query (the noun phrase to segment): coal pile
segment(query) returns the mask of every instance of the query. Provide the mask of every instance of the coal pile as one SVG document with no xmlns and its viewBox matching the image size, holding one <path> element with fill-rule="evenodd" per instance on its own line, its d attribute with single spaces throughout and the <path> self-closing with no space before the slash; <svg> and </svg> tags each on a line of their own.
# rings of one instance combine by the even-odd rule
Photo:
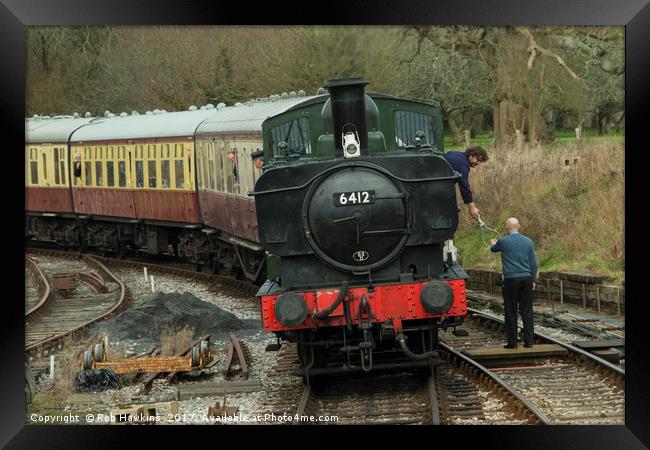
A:
<svg viewBox="0 0 650 450">
<path fill-rule="evenodd" d="M 259 327 L 258 321 L 242 320 L 233 314 L 220 308 L 213 304 L 201 300 L 189 292 L 183 293 L 160 293 L 151 299 L 95 326 L 91 332 L 98 332 L 107 333 L 112 341 L 142 340 L 158 344 L 162 330 L 169 326 L 180 327 L 193 327 L 195 336 L 209 334 L 213 336 L 234 331 Z"/>
</svg>

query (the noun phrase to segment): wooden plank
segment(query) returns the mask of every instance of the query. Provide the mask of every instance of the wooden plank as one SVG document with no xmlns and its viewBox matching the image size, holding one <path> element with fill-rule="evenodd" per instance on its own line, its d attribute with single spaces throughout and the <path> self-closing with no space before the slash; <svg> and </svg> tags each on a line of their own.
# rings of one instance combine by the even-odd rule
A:
<svg viewBox="0 0 650 450">
<path fill-rule="evenodd" d="M 258 380 L 242 380 L 240 381 L 219 382 L 211 383 L 204 383 L 189 385 L 183 385 L 178 388 L 176 397 L 179 401 L 202 397 L 220 396 L 229 393 L 243 393 L 254 392 L 262 389 L 262 383 Z"/>
<path fill-rule="evenodd" d="M 619 350 L 613 349 L 598 349 L 596 350 L 592 350 L 591 353 L 614 364 L 618 364 L 620 360 L 624 355 Z"/>
<path fill-rule="evenodd" d="M 612 339 L 610 340 L 597 340 L 575 341 L 571 344 L 582 349 L 587 350 L 604 349 L 608 349 L 614 347 L 625 347 L 625 339 Z"/>
<path fill-rule="evenodd" d="M 591 274 L 587 273 L 571 272 L 558 272 L 558 278 L 565 280 L 568 280 L 581 283 L 592 284 L 601 284 L 605 280 L 605 276 Z"/>
<path fill-rule="evenodd" d="M 525 357 L 560 356 L 568 354 L 568 350 L 558 345 L 552 344 L 535 345 L 531 348 L 519 347 L 515 349 L 507 349 L 502 346 L 496 346 L 476 347 L 463 350 L 462 352 L 476 360 L 505 359 L 513 359 Z"/>
</svg>

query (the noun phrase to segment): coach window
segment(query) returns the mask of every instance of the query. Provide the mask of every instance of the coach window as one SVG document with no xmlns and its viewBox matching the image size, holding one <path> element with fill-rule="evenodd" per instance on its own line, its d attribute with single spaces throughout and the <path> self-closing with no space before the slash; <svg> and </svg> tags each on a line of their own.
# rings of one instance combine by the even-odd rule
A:
<svg viewBox="0 0 650 450">
<path fill-rule="evenodd" d="M 221 191 L 225 191 L 224 182 L 224 167 L 225 149 L 222 147 L 219 153 L 219 164 L 217 172 L 218 172 L 217 185 L 217 190 Z"/>
<path fill-rule="evenodd" d="M 31 184 L 34 185 L 38 185 L 38 168 L 37 149 L 33 147 L 30 151 L 30 162 L 31 180 Z"/>
<path fill-rule="evenodd" d="M 42 165 L 43 181 L 47 184 L 48 177 L 47 172 L 47 157 L 46 153 L 43 153 L 42 156 Z"/>
<path fill-rule="evenodd" d="M 143 146 L 139 144 L 136 148 L 136 160 L 135 164 L 136 178 L 136 187 L 144 187 L 144 173 L 143 150 Z"/>
<path fill-rule="evenodd" d="M 399 149 L 403 149 L 409 146 L 415 146 L 415 141 L 416 133 L 420 131 L 424 132 L 424 136 L 421 141 L 420 145 L 433 147 L 435 144 L 435 129 L 434 120 L 432 116 L 410 111 L 395 111 L 394 115 L 395 127 L 395 138 L 396 144 Z"/>
<path fill-rule="evenodd" d="M 66 163 L 67 157 L 66 152 L 64 148 L 60 148 L 59 157 L 60 158 L 59 165 L 60 176 L 61 184 L 64 185 L 66 184 Z"/>
<path fill-rule="evenodd" d="M 207 190 L 209 187 L 209 163 L 208 146 L 207 142 L 203 144 L 202 160 L 203 159 L 202 165 L 203 169 L 203 188 Z"/>
<path fill-rule="evenodd" d="M 54 167 L 55 185 L 59 185 L 60 183 L 59 162 L 59 149 L 58 147 L 54 147 L 53 151 L 54 163 Z"/>
<path fill-rule="evenodd" d="M 157 188 L 157 167 L 155 157 L 156 159 L 156 147 L 153 145 L 148 145 L 148 150 L 147 155 L 148 159 L 148 163 L 147 167 L 148 171 L 147 178 L 148 176 L 148 188 Z"/>
<path fill-rule="evenodd" d="M 170 186 L 170 161 L 166 159 L 162 159 L 164 160 L 161 160 L 161 187 L 164 188 L 169 188 Z"/>
<path fill-rule="evenodd" d="M 199 188 L 203 189 L 204 185 L 203 184 L 203 148 L 202 143 L 197 143 L 195 149 L 196 147 L 197 166 L 198 164 L 197 173 L 197 178 Z"/>
<path fill-rule="evenodd" d="M 214 143 L 210 142 L 208 145 L 208 169 L 209 185 L 209 189 L 214 190 L 215 188 L 215 181 L 214 176 L 215 172 L 214 167 L 215 162 L 214 153 L 215 155 Z"/>
<path fill-rule="evenodd" d="M 118 179 L 119 187 L 126 187 L 126 165 L 125 161 L 121 160 L 119 161 L 118 162 Z"/>
<path fill-rule="evenodd" d="M 113 187 L 114 185 L 114 168 L 115 170 L 114 161 L 108 161 L 106 163 L 107 187 Z"/>
<path fill-rule="evenodd" d="M 126 154 L 124 145 L 123 146 L 118 147 L 118 163 L 117 167 L 118 171 L 118 183 L 119 187 L 126 187 L 126 163 L 125 158 Z"/>
<path fill-rule="evenodd" d="M 95 185 L 99 187 L 103 186 L 103 173 L 102 162 L 103 161 L 99 160 L 95 162 L 96 176 L 95 181 Z"/>
<path fill-rule="evenodd" d="M 174 173 L 175 177 L 175 184 L 177 189 L 185 189 L 184 182 L 184 163 L 183 159 L 179 159 L 175 159 L 174 164 L 175 169 Z M 180 157 L 182 158 L 182 152 Z"/>
<path fill-rule="evenodd" d="M 181 158 L 184 158 L 186 154 L 187 161 L 188 179 L 188 188 L 191 188 L 193 176 L 192 178 L 193 171 L 192 156 L 191 148 L 189 147 L 188 146 L 185 150 L 183 144 L 181 144 L 180 147 Z"/>
<path fill-rule="evenodd" d="M 202 188 L 205 189 L 207 188 L 207 179 L 206 175 L 207 169 L 207 156 L 206 151 L 203 145 L 201 151 L 200 155 L 197 151 L 196 155 L 198 166 L 198 171 L 197 175 L 201 178 Z"/>
<path fill-rule="evenodd" d="M 87 187 L 92 185 L 92 162 L 87 160 L 84 164 L 84 183 Z"/>
</svg>

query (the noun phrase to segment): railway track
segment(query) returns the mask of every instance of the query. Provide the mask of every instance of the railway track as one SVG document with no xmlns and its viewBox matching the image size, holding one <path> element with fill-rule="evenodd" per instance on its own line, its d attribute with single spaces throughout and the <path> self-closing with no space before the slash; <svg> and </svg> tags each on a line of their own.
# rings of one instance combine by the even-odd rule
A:
<svg viewBox="0 0 650 450">
<path fill-rule="evenodd" d="M 493 367 L 488 370 L 542 412 L 552 424 L 624 424 L 624 370 L 610 363 L 584 351 L 536 332 L 535 344 L 554 344 L 567 350 L 564 355 L 550 356 L 528 361 L 501 362 L 501 367 Z M 499 318 L 471 309 L 462 327 L 469 332 L 469 337 L 460 337 L 446 333 L 442 339 L 444 345 L 459 352 L 478 347 L 492 346 L 501 347 L 504 341 L 503 321 Z"/>
<path fill-rule="evenodd" d="M 462 423 L 509 424 L 530 423 L 578 424 L 583 423 L 622 424 L 624 419 L 624 370 L 579 349 L 537 333 L 536 343 L 555 343 L 569 350 L 568 356 L 544 360 L 541 364 L 486 368 L 461 353 L 471 347 L 503 345 L 503 330 L 499 319 L 470 308 L 468 317 L 462 327 L 470 332 L 470 337 L 459 337 L 446 333 L 442 338 L 440 350 L 444 363 L 436 367 L 434 375 L 405 373 L 365 378 L 332 379 L 318 386 L 305 388 L 300 377 L 290 376 L 299 365 L 294 343 L 284 343 L 276 365 L 269 376 L 271 389 L 263 407 L 276 415 L 287 414 L 294 416 L 339 416 L 339 423 L 438 423 L 447 424 Z M 205 283 L 226 294 L 253 298 L 258 286 L 231 278 L 181 268 L 174 265 L 116 259 L 95 256 L 90 258 L 114 272 L 148 269 L 149 273 L 172 275 Z M 41 301 L 46 288 L 37 284 L 36 288 L 26 285 L 33 298 L 29 304 L 51 304 L 50 300 Z M 33 254 L 44 254 L 53 256 L 78 255 L 54 250 L 29 250 Z M 256 301 L 245 307 L 260 308 Z M 34 275 L 38 270 L 28 266 Z M 33 296 L 34 288 L 41 296 Z"/>
<path fill-rule="evenodd" d="M 125 284 L 122 280 L 138 271 L 140 274 L 146 266 L 149 274 L 173 276 L 184 280 L 204 283 L 211 290 L 231 297 L 248 297 L 251 301 L 242 303 L 241 308 L 259 314 L 259 305 L 254 296 L 258 287 L 249 283 L 223 276 L 189 270 L 169 263 L 159 264 L 142 261 L 134 261 L 48 249 L 31 247 L 26 256 L 26 269 L 31 275 L 26 274 L 26 308 L 30 308 L 26 313 L 26 352 L 30 353 L 44 349 L 68 336 L 77 334 L 91 324 L 109 317 L 138 301 L 130 298 Z M 64 297 L 53 285 L 53 280 L 61 275 L 75 278 L 75 286 L 68 298 Z M 88 274 L 95 272 L 106 285 L 111 285 L 113 290 L 107 293 L 97 292 L 100 288 Z M 36 257 L 47 262 L 41 265 L 36 263 Z"/>
<path fill-rule="evenodd" d="M 127 289 L 120 279 L 116 276 L 98 260 L 88 255 L 80 257 L 67 253 L 65 263 L 59 262 L 40 265 L 32 256 L 26 258 L 36 279 L 37 301 L 26 299 L 26 307 L 25 320 L 26 324 L 25 349 L 26 353 L 39 352 L 59 342 L 66 337 L 78 334 L 91 324 L 109 317 L 128 306 L 129 298 Z M 57 289 L 57 283 L 66 289 Z"/>
<path fill-rule="evenodd" d="M 37 263 L 35 259 L 27 255 L 25 257 L 25 311 L 26 317 L 46 301 L 50 294 L 50 286 L 44 273 Z"/>
<path fill-rule="evenodd" d="M 156 261 L 138 260 L 111 258 L 92 254 L 92 258 L 111 268 L 116 273 L 123 269 L 130 269 L 142 271 L 146 266 L 148 273 L 170 275 L 181 277 L 188 280 L 192 280 L 208 284 L 214 289 L 227 295 L 240 296 L 254 296 L 259 288 L 257 285 L 230 277 L 187 269 L 188 264 L 182 264 L 172 261 Z M 33 247 L 28 250 L 29 254 L 44 255 L 66 257 L 71 257 L 79 254 L 63 251 Z"/>
<path fill-rule="evenodd" d="M 516 392 L 505 386 L 485 369 L 453 349 L 446 347 L 441 348 L 442 363 L 436 367 L 433 375 L 422 371 L 351 377 L 339 376 L 324 378 L 315 386 L 304 386 L 300 378 L 291 375 L 299 366 L 295 344 L 284 344 L 277 362 L 269 377 L 273 388 L 266 400 L 264 407 L 267 414 L 292 416 L 294 424 L 528 424 L 542 424 L 550 422 L 542 412 Z"/>
</svg>

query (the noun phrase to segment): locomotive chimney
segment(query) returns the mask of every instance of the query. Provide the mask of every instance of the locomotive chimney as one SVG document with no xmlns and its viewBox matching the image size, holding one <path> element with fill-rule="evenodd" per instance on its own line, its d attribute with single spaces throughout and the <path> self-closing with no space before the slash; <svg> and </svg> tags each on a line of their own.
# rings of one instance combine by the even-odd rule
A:
<svg viewBox="0 0 650 450">
<path fill-rule="evenodd" d="M 366 120 L 365 101 L 365 86 L 370 82 L 362 78 L 349 78 L 347 79 L 340 79 L 330 80 L 324 87 L 328 89 L 330 93 L 332 112 L 332 119 L 333 133 L 335 145 L 335 156 L 338 157 L 344 156 L 344 149 L 343 134 L 351 132 L 358 135 L 359 156 L 368 156 L 368 136 Z"/>
</svg>

